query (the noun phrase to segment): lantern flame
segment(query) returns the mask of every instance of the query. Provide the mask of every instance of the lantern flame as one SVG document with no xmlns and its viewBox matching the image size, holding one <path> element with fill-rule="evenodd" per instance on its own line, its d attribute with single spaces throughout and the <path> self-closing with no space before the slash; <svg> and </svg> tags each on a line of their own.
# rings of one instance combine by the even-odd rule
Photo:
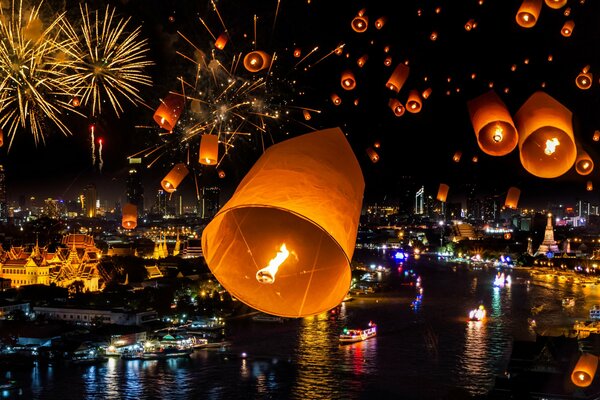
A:
<svg viewBox="0 0 600 400">
<path fill-rule="evenodd" d="M 544 151 L 546 155 L 550 155 L 554 154 L 556 150 L 556 146 L 560 145 L 560 143 L 558 139 L 556 138 L 551 138 L 553 139 L 548 139 L 546 142 L 546 147 Z"/>
<path fill-rule="evenodd" d="M 503 128 L 499 125 L 497 125 L 494 131 L 493 137 L 492 138 L 495 143 L 498 143 L 502 141 L 503 139 Z"/>
<path fill-rule="evenodd" d="M 259 283 L 266 284 L 273 284 L 275 280 L 275 276 L 277 273 L 280 266 L 288 257 L 290 253 L 287 249 L 285 243 L 281 245 L 280 249 L 277 254 L 274 258 L 270 260 L 268 266 L 261 269 L 256 273 L 256 278 Z"/>
</svg>

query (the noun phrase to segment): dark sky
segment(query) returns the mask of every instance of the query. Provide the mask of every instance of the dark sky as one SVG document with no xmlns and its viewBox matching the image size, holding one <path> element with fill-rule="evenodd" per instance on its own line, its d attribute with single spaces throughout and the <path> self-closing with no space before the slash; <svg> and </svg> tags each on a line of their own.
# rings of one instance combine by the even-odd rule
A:
<svg viewBox="0 0 600 400">
<path fill-rule="evenodd" d="M 461 198 L 465 183 L 476 183 L 483 189 L 499 195 L 513 185 L 522 188 L 521 205 L 546 205 L 546 199 L 571 202 L 580 197 L 599 203 L 597 192 L 600 188 L 597 169 L 588 177 L 578 176 L 573 169 L 557 179 L 536 178 L 520 165 L 518 149 L 503 157 L 487 156 L 478 149 L 465 102 L 488 91 L 490 81 L 513 115 L 530 95 L 546 83 L 545 91 L 573 111 L 574 136 L 596 161 L 600 144 L 592 141 L 593 131 L 599 128 L 600 30 L 600 2 L 569 0 L 570 16 L 543 5 L 538 23 L 532 29 L 519 28 L 514 19 L 521 0 L 485 1 L 480 6 L 477 0 L 418 1 L 373 1 L 323 0 L 301 1 L 281 0 L 274 31 L 272 30 L 277 2 L 220 0 L 216 3 L 232 38 L 220 56 L 225 60 L 252 50 L 253 16 L 257 15 L 258 48 L 279 55 L 273 74 L 280 79 L 270 87 L 269 104 L 290 115 L 270 125 L 264 138 L 265 146 L 311 130 L 295 106 L 305 106 L 321 110 L 308 123 L 315 129 L 339 126 L 346 132 L 366 178 L 366 196 L 371 202 L 394 198 L 402 189 L 407 176 L 434 194 L 440 181 L 451 185 L 449 201 Z M 162 141 L 152 120 L 153 110 L 168 91 L 181 88 L 177 76 L 193 76 L 193 69 L 176 53 L 193 54 L 192 47 L 176 34 L 181 32 L 206 53 L 213 49 L 213 41 L 199 20 L 200 16 L 217 35 L 223 30 L 209 1 L 128 0 L 113 3 L 122 16 L 132 16 L 131 26 L 142 24 L 144 35 L 149 38 L 150 58 L 157 64 L 148 70 L 155 85 L 142 91 L 148 107 L 127 106 L 125 115 L 118 119 L 108 110 L 96 119 L 96 137 L 104 137 L 102 172 L 92 161 L 88 119 L 67 118 L 75 136 L 66 138 L 55 132 L 48 137 L 45 145 L 34 146 L 26 131 L 20 132 L 9 154 L 5 145 L 0 151 L 0 159 L 7 169 L 9 195 L 14 199 L 21 194 L 72 198 L 86 183 L 97 183 L 101 197 L 112 200 L 124 195 L 127 156 Z M 240 140 L 221 165 L 228 175 L 219 181 L 213 168 L 192 165 L 201 185 L 219 184 L 226 192 L 232 190 L 260 154 L 262 146 L 259 133 Z M 409 60 L 410 76 L 397 97 L 404 103 L 409 90 L 433 88 L 420 113 L 396 118 L 386 104 L 393 93 L 384 86 L 395 64 Z M 159 161 L 146 172 L 146 198 L 159 189 L 159 181 L 174 163 L 186 160 L 180 148 L 167 148 Z M 300 47 L 304 54 L 317 45 L 320 49 L 301 66 L 310 65 L 341 43 L 346 43 L 343 56 L 330 55 L 307 71 L 294 67 L 293 48 Z M 583 92 L 574 85 L 575 76 L 588 63 L 596 78 L 591 89 Z M 349 21 L 364 7 L 371 23 L 365 33 L 352 32 Z M 350 68 L 358 79 L 355 91 L 344 91 L 340 86 L 340 73 Z M 364 151 L 376 141 L 381 143 L 379 163 L 372 164 Z M 572 37 L 566 38 L 559 33 L 565 20 L 573 19 L 576 25 Z M 191 197 L 196 188 L 190 175 L 181 185 L 181 192 Z M 342 105 L 334 107 L 328 97 L 333 91 L 342 97 Z M 379 31 L 372 24 L 381 16 L 387 16 L 387 24 Z M 363 69 L 357 67 L 356 59 L 365 53 L 370 57 Z M 478 27 L 468 33 L 463 26 L 473 17 Z M 585 192 L 586 180 L 592 180 L 597 188 L 595 192 Z M 245 79 L 257 79 L 239 67 L 236 74 Z M 464 155 L 459 163 L 452 162 L 452 155 L 459 149 Z M 388 54 L 393 60 L 392 68 L 382 64 Z M 429 39 L 433 30 L 439 34 L 436 42 Z M 389 54 L 382 52 L 385 45 L 391 46 Z M 475 164 L 470 161 L 475 154 L 480 161 Z M 352 104 L 355 98 L 360 98 L 358 107 Z M 70 8 L 79 2 L 65 2 Z"/>
</svg>

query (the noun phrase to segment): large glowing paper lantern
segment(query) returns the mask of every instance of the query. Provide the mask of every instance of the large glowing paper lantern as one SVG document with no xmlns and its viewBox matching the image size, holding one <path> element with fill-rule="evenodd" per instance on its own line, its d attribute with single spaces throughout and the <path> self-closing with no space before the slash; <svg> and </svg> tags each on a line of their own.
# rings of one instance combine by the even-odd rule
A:
<svg viewBox="0 0 600 400">
<path fill-rule="evenodd" d="M 268 68 L 271 62 L 271 56 L 263 51 L 257 50 L 249 53 L 244 57 L 243 62 L 244 67 L 250 72 L 258 72 L 266 68 Z"/>
<path fill-rule="evenodd" d="M 583 387 L 588 387 L 592 382 L 594 378 L 598 365 L 598 357 L 594 355 L 587 353 L 583 353 L 580 357 L 573 370 L 571 376 L 571 380 L 576 386 Z"/>
<path fill-rule="evenodd" d="M 218 160 L 218 145 L 219 143 L 217 135 L 207 134 L 201 136 L 200 148 L 199 153 L 199 163 L 206 165 L 215 165 Z"/>
<path fill-rule="evenodd" d="M 130 203 L 125 203 L 122 208 L 122 224 L 123 228 L 128 229 L 135 229 L 137 226 L 137 206 Z"/>
<path fill-rule="evenodd" d="M 228 36 L 226 33 L 222 33 L 216 40 L 215 43 L 215 47 L 220 50 L 223 50 L 226 45 L 228 41 Z"/>
<path fill-rule="evenodd" d="M 446 202 L 447 196 L 449 191 L 449 187 L 447 184 L 441 183 L 439 186 L 438 192 L 436 198 L 438 201 L 442 202 Z"/>
<path fill-rule="evenodd" d="M 586 65 L 578 75 L 575 80 L 577 87 L 583 90 L 586 90 L 590 88 L 592 84 L 592 80 L 593 76 L 591 72 L 589 72 L 590 66 Z"/>
<path fill-rule="evenodd" d="M 350 262 L 354 249 L 364 189 L 364 181 L 358 162 L 339 127 L 306 134 L 274 145 L 266 150 L 242 181 L 231 198 L 202 232 L 203 253 L 208 266 L 217 279 L 231 295 L 259 311 L 286 317 L 299 317 L 321 313 L 339 304 L 347 293 L 351 282 Z"/>
<path fill-rule="evenodd" d="M 161 103 L 155 112 L 153 118 L 155 121 L 161 128 L 171 132 L 175 126 L 181 114 L 185 104 L 185 99 L 182 95 L 170 93 L 161 102 Z"/>
<path fill-rule="evenodd" d="M 379 160 L 379 155 L 372 147 L 368 147 L 366 150 L 366 152 L 370 160 L 374 163 L 378 162 Z"/>
<path fill-rule="evenodd" d="M 554 9 L 559 9 L 563 7 L 567 4 L 567 0 L 545 0 L 546 5 L 551 8 Z"/>
<path fill-rule="evenodd" d="M 569 20 L 564 23 L 562 28 L 561 31 L 561 35 L 565 37 L 570 37 L 573 31 L 575 24 L 573 20 Z"/>
<path fill-rule="evenodd" d="M 515 115 L 516 128 L 519 133 L 519 146 L 521 163 L 526 170 L 536 176 L 544 178 L 555 178 L 567 172 L 574 164 L 577 154 L 572 125 L 572 112 L 546 93 L 539 91 L 533 94 L 521 107 Z"/>
<path fill-rule="evenodd" d="M 406 102 L 406 110 L 411 113 L 419 113 L 421 110 L 422 106 L 422 102 L 420 94 L 417 90 L 411 90 L 409 93 L 408 98 Z"/>
<path fill-rule="evenodd" d="M 356 86 L 356 81 L 354 75 L 351 70 L 347 70 L 342 73 L 341 78 L 341 85 L 343 89 L 348 90 L 353 90 Z"/>
<path fill-rule="evenodd" d="M 575 168 L 577 173 L 584 176 L 589 174 L 593 171 L 594 167 L 594 163 L 592 159 L 586 151 L 582 149 L 578 149 L 577 158 L 575 162 Z"/>
<path fill-rule="evenodd" d="M 516 20 L 518 24 L 522 27 L 526 28 L 530 28 L 534 26 L 538 20 L 542 5 L 542 0 L 523 0 L 523 1 L 516 15 Z"/>
<path fill-rule="evenodd" d="M 519 189 L 515 187 L 510 187 L 507 193 L 504 206 L 511 209 L 516 209 L 517 207 L 520 195 L 520 189 Z"/>
<path fill-rule="evenodd" d="M 388 105 L 393 112 L 395 116 L 400 117 L 405 114 L 405 108 L 399 100 L 392 98 L 388 101 Z"/>
<path fill-rule="evenodd" d="M 494 156 L 502 156 L 508 154 L 515 148 L 518 143 L 518 135 L 511 116 L 506 106 L 493 90 L 467 102 L 471 121 L 477 140 L 479 146 L 484 153 Z"/>
<path fill-rule="evenodd" d="M 161 185 L 165 191 L 169 193 L 173 193 L 181 182 L 189 172 L 187 168 L 184 163 L 179 163 L 173 167 L 171 171 L 165 176 L 161 182 Z"/>
<path fill-rule="evenodd" d="M 399 63 L 395 68 L 387 82 L 386 85 L 387 88 L 396 92 L 397 93 L 399 92 L 406 81 L 408 77 L 410 71 L 409 67 L 402 63 Z"/>
<path fill-rule="evenodd" d="M 361 33 L 366 31 L 368 27 L 368 18 L 365 14 L 364 16 L 366 10 L 364 9 L 360 11 L 359 11 L 358 15 L 352 20 L 351 25 L 352 29 L 356 32 Z"/>
</svg>

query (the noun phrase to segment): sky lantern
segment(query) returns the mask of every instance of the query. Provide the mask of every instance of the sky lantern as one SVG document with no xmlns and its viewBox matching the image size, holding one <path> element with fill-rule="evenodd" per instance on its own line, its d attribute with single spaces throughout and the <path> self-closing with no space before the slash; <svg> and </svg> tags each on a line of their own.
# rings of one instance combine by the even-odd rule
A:
<svg viewBox="0 0 600 400">
<path fill-rule="evenodd" d="M 570 7 L 566 7 L 568 8 L 565 8 L 564 12 L 564 16 L 570 16 L 571 12 L 571 8 Z"/>
<path fill-rule="evenodd" d="M 387 56 L 384 60 L 384 65 L 389 67 L 390 65 L 391 67 L 392 62 L 392 58 L 391 56 Z"/>
<path fill-rule="evenodd" d="M 380 29 L 384 26 L 387 21 L 387 17 L 383 16 L 376 20 L 374 24 L 375 28 L 379 30 Z"/>
<path fill-rule="evenodd" d="M 184 163 L 179 163 L 174 166 L 169 173 L 165 176 L 161 182 L 161 185 L 165 191 L 169 193 L 173 193 L 177 188 L 181 182 L 187 175 L 189 171 Z"/>
<path fill-rule="evenodd" d="M 236 298 L 253 308 L 269 314 L 287 317 L 300 317 L 318 314 L 333 308 L 341 302 L 349 290 L 351 281 L 350 261 L 353 255 L 363 199 L 364 181 L 359 164 L 342 131 L 338 127 L 302 135 L 269 147 L 245 176 L 230 199 L 202 232 L 202 250 L 208 267 L 224 288 Z"/>
<path fill-rule="evenodd" d="M 591 87 L 592 83 L 593 76 L 591 72 L 589 72 L 590 66 L 586 65 L 578 75 L 575 80 L 577 87 L 583 90 L 587 90 Z"/>
<path fill-rule="evenodd" d="M 553 9 L 559 9 L 563 7 L 567 4 L 567 0 L 545 0 L 545 4 L 549 7 Z"/>
<path fill-rule="evenodd" d="M 430 35 L 429 37 L 431 41 L 436 41 L 438 38 L 438 33 L 435 31 L 433 31 Z"/>
<path fill-rule="evenodd" d="M 510 187 L 507 193 L 504 206 L 511 209 L 516 209 L 517 207 L 521 191 L 518 188 L 514 187 Z"/>
<path fill-rule="evenodd" d="M 352 20 L 351 25 L 352 29 L 356 32 L 361 33 L 366 31 L 368 27 L 368 17 L 365 15 L 366 9 L 361 9 L 363 10 L 360 10 L 357 16 Z"/>
<path fill-rule="evenodd" d="M 171 132 L 175 126 L 181 114 L 185 104 L 185 98 L 181 95 L 173 93 L 169 93 L 161 102 L 154 114 L 153 118 L 155 121 L 161 128 Z"/>
<path fill-rule="evenodd" d="M 515 115 L 515 121 L 519 137 L 519 146 L 521 163 L 526 170 L 536 176 L 543 178 L 554 178 L 564 174 L 572 167 L 575 162 L 577 154 L 572 125 L 572 112 L 556 100 L 544 92 L 538 91 L 533 94 L 521 107 Z"/>
<path fill-rule="evenodd" d="M 354 106 L 358 106 L 359 104 L 359 98 L 356 98 L 353 102 Z"/>
<path fill-rule="evenodd" d="M 436 198 L 438 201 L 442 202 L 446 202 L 447 196 L 449 191 L 449 187 L 447 184 L 441 183 L 439 186 L 438 192 Z"/>
<path fill-rule="evenodd" d="M 222 179 L 226 177 L 226 174 L 224 170 L 223 169 L 219 169 L 217 172 L 219 178 Z"/>
<path fill-rule="evenodd" d="M 570 37 L 573 31 L 575 24 L 573 20 L 569 20 L 564 22 L 561 32 L 562 36 L 566 37 Z"/>
<path fill-rule="evenodd" d="M 366 148 L 366 152 L 370 160 L 374 163 L 378 162 L 380 157 L 379 156 L 377 152 L 371 147 Z"/>
<path fill-rule="evenodd" d="M 530 28 L 534 26 L 538 20 L 542 5 L 542 0 L 523 0 L 523 1 L 516 15 L 516 22 L 522 27 L 526 28 Z"/>
<path fill-rule="evenodd" d="M 396 117 L 401 117 L 405 112 L 405 108 L 399 100 L 394 98 L 390 98 L 388 105 L 393 112 Z"/>
<path fill-rule="evenodd" d="M 215 42 L 215 47 L 220 50 L 223 50 L 225 47 L 228 41 L 228 37 L 227 33 L 223 32 L 223 33 L 219 35 Z"/>
<path fill-rule="evenodd" d="M 473 156 L 472 158 L 472 162 L 475 163 L 479 162 L 478 161 L 478 156 Z"/>
<path fill-rule="evenodd" d="M 494 156 L 503 156 L 514 150 L 518 143 L 518 134 L 509 111 L 504 103 L 495 92 L 492 90 L 466 103 L 467 104 L 472 124 L 480 149 L 485 153 Z"/>
<path fill-rule="evenodd" d="M 303 110 L 303 115 L 305 120 L 309 121 L 312 117 L 309 111 L 307 110 Z"/>
<path fill-rule="evenodd" d="M 592 172 L 594 167 L 594 163 L 592 159 L 586 151 L 580 148 L 578 148 L 577 154 L 577 158 L 575 162 L 575 166 L 576 172 L 580 175 L 584 175 L 582 176 L 588 175 Z"/>
<path fill-rule="evenodd" d="M 411 90 L 409 93 L 408 98 L 406 102 L 406 110 L 411 113 L 419 113 L 421 110 L 422 106 L 422 102 L 421 97 L 418 91 L 416 90 Z"/>
<path fill-rule="evenodd" d="M 75 107 L 79 107 L 80 103 L 80 99 L 76 96 L 72 98 L 71 104 Z"/>
<path fill-rule="evenodd" d="M 368 55 L 366 54 L 364 54 L 364 55 L 358 58 L 357 60 L 357 64 L 361 69 L 364 66 L 368 59 Z"/>
<path fill-rule="evenodd" d="M 347 70 L 342 73 L 341 78 L 341 85 L 343 89 L 348 90 L 353 90 L 356 86 L 356 81 L 354 75 L 351 70 Z"/>
<path fill-rule="evenodd" d="M 592 139 L 597 142 L 600 141 L 600 131 L 598 130 L 596 130 L 593 135 Z"/>
<path fill-rule="evenodd" d="M 592 191 L 593 189 L 593 184 L 591 180 L 589 181 L 587 181 L 586 186 L 586 190 L 588 191 Z"/>
<path fill-rule="evenodd" d="M 0 147 L 3 147 L 4 141 L 4 134 L 2 129 L 0 127 Z"/>
<path fill-rule="evenodd" d="M 294 53 L 293 51 L 293 55 L 295 58 L 299 58 L 301 55 L 301 49 L 299 48 L 295 48 Z"/>
<path fill-rule="evenodd" d="M 477 25 L 474 19 L 469 19 L 465 25 L 465 29 L 467 32 L 472 30 L 472 29 L 476 28 Z"/>
<path fill-rule="evenodd" d="M 334 51 L 335 54 L 338 55 L 338 56 L 343 54 L 343 50 L 344 44 L 340 42 Z"/>
<path fill-rule="evenodd" d="M 342 102 L 341 98 L 335 93 L 332 93 L 330 97 L 332 101 L 335 106 L 339 106 Z"/>
<path fill-rule="evenodd" d="M 395 68 L 387 82 L 386 85 L 387 88 L 396 92 L 397 93 L 399 92 L 409 76 L 410 68 L 404 64 L 400 62 Z"/>
<path fill-rule="evenodd" d="M 384 53 L 389 53 L 390 49 L 390 46 L 389 45 L 385 45 L 383 49 Z"/>
<path fill-rule="evenodd" d="M 135 229 L 137 226 L 137 207 L 135 204 L 127 203 L 122 206 L 122 224 L 123 228 L 128 229 Z"/>
<path fill-rule="evenodd" d="M 267 68 L 268 68 L 271 62 L 271 56 L 265 52 L 260 50 L 256 50 L 251 52 L 250 52 L 244 57 L 243 62 L 244 67 L 250 72 L 255 73 Z"/>
<path fill-rule="evenodd" d="M 453 156 L 453 161 L 457 163 L 461 161 L 460 160 L 462 156 L 462 152 L 460 151 L 456 151 Z"/>
<path fill-rule="evenodd" d="M 572 383 L 579 387 L 587 387 L 591 384 L 594 379 L 595 374 L 598 366 L 598 356 L 592 354 L 586 353 L 582 353 L 572 372 L 571 378 Z"/>
<path fill-rule="evenodd" d="M 381 147 L 381 143 L 379 141 L 375 141 L 373 145 L 374 148 L 379 148 Z"/>
<path fill-rule="evenodd" d="M 209 134 L 205 134 L 201 136 L 199 155 L 199 163 L 205 165 L 215 165 L 218 160 L 218 147 L 219 141 L 217 135 Z"/>
<path fill-rule="evenodd" d="M 424 99 L 428 99 L 430 96 L 432 92 L 432 88 L 431 87 L 426 89 L 422 92 L 422 98 Z"/>
</svg>

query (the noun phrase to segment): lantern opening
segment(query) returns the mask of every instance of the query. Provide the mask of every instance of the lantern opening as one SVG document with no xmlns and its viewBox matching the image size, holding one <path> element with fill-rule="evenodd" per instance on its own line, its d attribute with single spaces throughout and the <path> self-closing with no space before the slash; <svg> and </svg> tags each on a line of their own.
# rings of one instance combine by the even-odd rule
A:
<svg viewBox="0 0 600 400">
<path fill-rule="evenodd" d="M 257 281 L 263 284 L 273 284 L 275 281 L 275 277 L 278 271 L 280 266 L 285 262 L 288 257 L 290 253 L 287 249 L 285 243 L 283 243 L 280 248 L 275 257 L 270 260 L 268 266 L 257 271 L 256 276 Z"/>
<path fill-rule="evenodd" d="M 546 142 L 546 146 L 544 152 L 547 155 L 551 155 L 555 153 L 556 149 L 556 147 L 561 144 L 557 138 L 551 138 L 553 139 L 548 139 Z"/>
</svg>

